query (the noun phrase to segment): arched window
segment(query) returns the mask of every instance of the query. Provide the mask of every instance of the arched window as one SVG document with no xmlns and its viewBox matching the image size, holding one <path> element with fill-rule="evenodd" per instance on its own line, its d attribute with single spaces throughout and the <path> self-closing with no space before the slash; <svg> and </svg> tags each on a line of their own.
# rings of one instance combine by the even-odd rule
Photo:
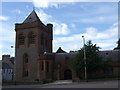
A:
<svg viewBox="0 0 120 90">
<path fill-rule="evenodd" d="M 24 63 L 27 64 L 28 62 L 28 55 L 26 54 L 24 54 L 23 59 Z"/>
<path fill-rule="evenodd" d="M 24 71 L 23 73 L 23 77 L 28 77 L 28 71 Z"/>
<path fill-rule="evenodd" d="M 41 71 L 44 71 L 44 64 L 42 60 L 41 65 Z"/>
<path fill-rule="evenodd" d="M 35 42 L 35 37 L 34 33 L 30 33 L 28 37 L 29 39 L 29 44 L 34 44 Z"/>
<path fill-rule="evenodd" d="M 49 62 L 47 62 L 46 65 L 46 71 L 49 72 Z"/>
<path fill-rule="evenodd" d="M 44 45 L 44 36 L 45 35 L 41 34 L 41 45 Z"/>
<path fill-rule="evenodd" d="M 20 34 L 18 40 L 19 45 L 24 45 L 25 39 L 24 41 L 25 37 L 22 35 L 24 34 Z"/>
</svg>

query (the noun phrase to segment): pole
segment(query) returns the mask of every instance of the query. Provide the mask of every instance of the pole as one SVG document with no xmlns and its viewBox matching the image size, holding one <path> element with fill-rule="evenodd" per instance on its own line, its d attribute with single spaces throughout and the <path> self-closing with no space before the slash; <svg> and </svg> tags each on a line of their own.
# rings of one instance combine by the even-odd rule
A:
<svg viewBox="0 0 120 90">
<path fill-rule="evenodd" d="M 13 58 L 14 56 L 14 46 L 11 46 L 11 49 L 13 49 Z"/>
<path fill-rule="evenodd" d="M 85 81 L 87 81 L 87 74 L 86 61 L 86 55 L 85 44 L 85 40 L 84 36 L 82 36 L 84 45 L 84 58 L 85 70 Z"/>
</svg>

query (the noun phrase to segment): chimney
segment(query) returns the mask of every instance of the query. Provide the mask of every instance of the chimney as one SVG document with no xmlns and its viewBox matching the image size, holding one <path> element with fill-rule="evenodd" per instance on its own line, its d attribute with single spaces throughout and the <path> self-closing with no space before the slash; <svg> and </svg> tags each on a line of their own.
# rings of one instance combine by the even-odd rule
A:
<svg viewBox="0 0 120 90">
<path fill-rule="evenodd" d="M 10 60 L 10 55 L 2 55 L 2 60 Z"/>
<path fill-rule="evenodd" d="M 47 24 L 47 30 L 49 31 L 51 39 L 53 40 L 53 24 Z"/>
</svg>

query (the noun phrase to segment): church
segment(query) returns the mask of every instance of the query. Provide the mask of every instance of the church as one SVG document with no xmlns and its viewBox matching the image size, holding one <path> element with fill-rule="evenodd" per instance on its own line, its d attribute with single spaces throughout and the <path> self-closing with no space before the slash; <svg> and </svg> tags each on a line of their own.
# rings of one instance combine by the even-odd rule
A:
<svg viewBox="0 0 120 90">
<path fill-rule="evenodd" d="M 52 52 L 53 44 L 52 46 L 53 34 L 53 25 L 49 23 L 49 24 L 46 25 L 42 23 L 42 22 L 39 18 L 34 10 L 33 10 L 27 18 L 21 23 L 16 23 L 15 26 L 16 36 L 15 55 L 14 75 L 14 80 L 17 82 L 24 82 L 43 81 L 62 80 L 70 79 L 73 80 L 77 78 L 77 77 L 76 73 L 72 70 L 71 64 L 72 58 L 77 54 L 74 52 L 66 53 L 65 51 L 60 48 L 54 53 Z M 117 62 L 118 60 L 118 52 L 120 53 L 120 51 L 118 50 L 113 50 L 111 51 L 106 51 L 100 52 L 100 55 L 103 57 L 108 57 L 114 54 L 115 56 L 116 54 L 115 59 L 113 56 L 112 58 L 115 64 L 113 65 L 112 74 L 113 75 L 117 75 L 118 65 L 120 70 L 120 67 Z M 99 74 L 100 75 L 101 75 L 100 71 Z"/>
</svg>

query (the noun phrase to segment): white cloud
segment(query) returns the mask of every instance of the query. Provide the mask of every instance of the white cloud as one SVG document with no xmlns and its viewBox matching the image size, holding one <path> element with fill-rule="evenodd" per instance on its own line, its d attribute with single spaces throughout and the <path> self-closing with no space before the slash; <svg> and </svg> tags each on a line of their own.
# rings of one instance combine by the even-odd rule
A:
<svg viewBox="0 0 120 90">
<path fill-rule="evenodd" d="M 38 17 L 40 18 L 43 23 L 47 24 L 48 23 L 52 23 L 53 25 L 54 30 L 53 28 L 54 31 L 53 32 L 54 35 L 67 35 L 71 32 L 70 31 L 67 25 L 68 24 L 58 22 L 55 20 L 54 19 L 52 16 L 46 13 L 41 9 L 40 8 L 37 12 Z"/>
<path fill-rule="evenodd" d="M 5 16 L 0 16 L 0 21 L 6 21 L 10 18 Z"/>
<path fill-rule="evenodd" d="M 67 37 L 56 37 L 54 41 L 55 41 L 54 44 L 55 48 L 54 50 L 55 52 L 58 47 L 62 47 L 65 48 L 66 51 L 72 50 L 76 50 L 81 49 L 79 48 L 83 46 L 82 34 L 83 36 L 84 34 L 86 41 L 91 40 L 92 40 L 93 43 L 98 45 L 98 46 L 102 48 L 102 50 L 112 49 L 116 47 L 116 43 L 118 38 L 118 28 L 117 24 L 112 24 L 114 25 L 108 28 L 108 29 L 103 31 L 99 30 L 98 29 L 94 27 L 90 27 L 86 28 L 86 32 L 81 34 L 75 34 L 71 36 Z M 57 47 L 56 45 L 57 43 Z"/>
<path fill-rule="evenodd" d="M 54 24 L 54 29 L 53 34 L 56 35 L 67 35 L 71 32 L 70 31 L 68 27 L 67 24 L 61 23 L 63 24 L 55 23 L 54 21 L 53 26 Z"/>
<path fill-rule="evenodd" d="M 104 16 L 94 17 L 95 16 L 91 17 L 88 16 L 88 18 L 84 18 L 75 20 L 73 20 L 74 22 L 87 23 L 96 23 L 94 24 L 98 23 L 102 23 L 111 22 L 109 21 L 114 22 L 116 19 L 117 21 L 117 16 L 113 15 L 113 17 L 111 14 L 110 16 L 106 16 L 102 17 Z"/>
<path fill-rule="evenodd" d="M 13 47 L 15 44 L 15 36 L 14 25 L 9 25 L 8 23 L 6 28 L 6 23 L 2 22 L 3 23 L 0 22 L 1 27 L 0 28 L 1 28 L 0 33 L 0 55 L 6 54 L 11 54 L 13 57 L 13 54 L 15 50 L 14 51 L 15 48 L 11 50 L 11 46 L 10 48 L 11 44 Z M 2 59 L 1 56 L 0 57 L 0 59 Z"/>
<path fill-rule="evenodd" d="M 75 24 L 71 24 L 71 27 L 74 28 L 77 26 Z"/>
<path fill-rule="evenodd" d="M 48 1 L 55 2 L 118 2 L 120 0 L 50 0 Z"/>
<path fill-rule="evenodd" d="M 22 12 L 21 10 L 17 9 L 14 11 L 17 12 L 19 14 L 23 13 Z"/>
<path fill-rule="evenodd" d="M 54 7 L 58 8 L 58 4 L 64 3 L 68 3 L 81 2 L 117 2 L 120 0 L 96 0 L 98 1 L 94 0 L 32 0 L 34 5 L 36 6 L 34 7 L 46 8 L 50 7 Z"/>
<path fill-rule="evenodd" d="M 33 0 L 33 2 L 36 8 L 37 7 L 45 8 L 52 7 L 56 7 L 57 8 L 58 7 L 57 3 L 53 2 L 51 1 L 53 0 Z"/>
<path fill-rule="evenodd" d="M 0 61 L 2 57 L 2 43 L 0 43 Z"/>
<path fill-rule="evenodd" d="M 51 21 L 52 17 L 53 16 L 49 15 L 42 10 L 40 9 L 36 12 L 39 18 L 40 18 L 43 23 L 47 23 Z"/>
<path fill-rule="evenodd" d="M 11 25 L 14 27 L 11 27 L 8 23 L 6 28 L 6 23 L 1 22 L 3 23 L 2 24 L 0 23 L 2 27 L 1 26 L 2 30 L 0 30 L 0 41 L 3 42 L 3 41 L 6 42 L 4 41 L 11 42 L 15 42 L 15 36 L 14 25 Z"/>
<path fill-rule="evenodd" d="M 106 19 L 102 16 L 101 16 L 97 19 L 102 22 Z"/>
<path fill-rule="evenodd" d="M 29 7 L 27 4 L 26 6 L 27 10 Z"/>
<path fill-rule="evenodd" d="M 11 12 L 19 14 L 23 14 L 23 12 L 21 10 L 17 9 L 16 9 L 12 11 Z"/>
<path fill-rule="evenodd" d="M 86 28 L 86 32 L 88 35 L 92 35 L 93 36 L 97 34 L 97 29 L 93 27 L 88 27 L 90 28 Z"/>
<path fill-rule="evenodd" d="M 118 2 L 119 0 L 49 0 L 49 2 Z M 33 2 L 36 2 L 37 1 L 38 2 L 38 0 L 1 0 L 1 2 L 32 2 L 33 1 Z M 48 0 L 46 0 L 46 1 L 45 0 L 43 2 L 45 1 L 46 3 Z M 41 2 L 42 0 L 39 0 Z"/>
</svg>

